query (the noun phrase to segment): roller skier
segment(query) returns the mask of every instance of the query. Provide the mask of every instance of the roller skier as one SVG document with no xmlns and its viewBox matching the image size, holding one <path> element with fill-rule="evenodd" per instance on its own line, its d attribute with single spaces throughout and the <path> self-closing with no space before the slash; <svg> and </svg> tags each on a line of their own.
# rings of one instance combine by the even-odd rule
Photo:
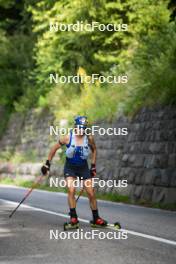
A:
<svg viewBox="0 0 176 264">
<path fill-rule="evenodd" d="M 88 196 L 93 218 L 91 222 L 92 226 L 97 227 L 102 226 L 106 226 L 107 222 L 99 216 L 96 198 L 95 195 L 95 191 L 93 187 L 92 180 L 93 177 L 96 176 L 96 147 L 94 139 L 92 135 L 86 135 L 85 131 L 88 124 L 86 116 L 77 116 L 75 119 L 74 127 L 69 134 L 62 137 L 51 149 L 48 156 L 46 163 L 42 166 L 41 170 L 43 175 L 46 175 L 49 170 L 50 170 L 51 162 L 57 150 L 66 144 L 66 156 L 64 168 L 64 176 L 66 180 L 67 184 L 68 194 L 68 203 L 70 210 L 69 214 L 70 216 L 70 222 L 64 224 L 64 229 L 69 229 L 79 228 L 79 223 L 76 208 L 75 192 L 74 181 L 77 177 L 81 180 L 83 180 L 84 188 Z M 91 154 L 91 166 L 89 170 L 88 161 L 89 154 Z"/>
</svg>

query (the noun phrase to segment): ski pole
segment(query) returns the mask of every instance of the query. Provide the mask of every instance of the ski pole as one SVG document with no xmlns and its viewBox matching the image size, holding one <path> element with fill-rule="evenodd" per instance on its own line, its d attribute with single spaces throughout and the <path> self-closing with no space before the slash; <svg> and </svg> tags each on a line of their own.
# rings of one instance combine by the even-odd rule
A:
<svg viewBox="0 0 176 264">
<path fill-rule="evenodd" d="M 83 194 L 84 188 L 82 188 L 77 198 L 76 199 L 76 203 L 77 203 L 81 195 Z"/>
<path fill-rule="evenodd" d="M 43 176 L 44 175 L 40 176 L 40 178 L 33 184 L 31 188 L 26 194 L 24 197 L 17 206 L 11 213 L 9 216 L 10 219 L 20 206 L 26 199 L 37 185 L 39 184 L 43 177 Z"/>
</svg>

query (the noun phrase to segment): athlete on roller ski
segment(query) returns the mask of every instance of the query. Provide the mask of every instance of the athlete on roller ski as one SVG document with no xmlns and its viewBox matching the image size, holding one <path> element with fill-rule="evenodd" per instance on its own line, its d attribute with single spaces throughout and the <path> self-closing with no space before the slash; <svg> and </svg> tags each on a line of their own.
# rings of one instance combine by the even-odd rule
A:
<svg viewBox="0 0 176 264">
<path fill-rule="evenodd" d="M 79 223 L 77 214 L 76 209 L 75 188 L 73 183 L 77 177 L 81 180 L 83 180 L 84 188 L 86 192 L 89 199 L 90 207 L 92 211 L 93 220 L 90 222 L 93 227 L 103 226 L 107 226 L 107 222 L 99 216 L 95 194 L 95 191 L 93 187 L 92 180 L 93 177 L 96 176 L 96 147 L 94 139 L 92 135 L 87 135 L 85 132 L 88 124 L 86 116 L 77 116 L 75 119 L 74 127 L 68 135 L 62 137 L 52 148 L 49 153 L 46 163 L 42 166 L 41 170 L 43 175 L 45 175 L 49 172 L 52 160 L 57 150 L 66 144 L 66 158 L 64 168 L 64 176 L 66 180 L 67 184 L 68 194 L 68 203 L 70 210 L 69 214 L 70 216 L 70 222 L 64 224 L 64 229 L 73 229 L 79 227 Z M 87 159 L 88 161 L 89 154 L 91 154 L 91 167 L 89 170 Z"/>
</svg>

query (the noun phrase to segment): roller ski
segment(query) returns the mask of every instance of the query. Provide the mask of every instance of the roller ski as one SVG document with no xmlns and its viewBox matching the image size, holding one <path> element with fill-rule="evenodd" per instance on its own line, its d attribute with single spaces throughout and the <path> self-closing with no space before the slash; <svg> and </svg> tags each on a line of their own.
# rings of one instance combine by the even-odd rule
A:
<svg viewBox="0 0 176 264">
<path fill-rule="evenodd" d="M 79 227 L 79 222 L 77 218 L 73 217 L 69 220 L 71 221 L 69 222 L 64 223 L 64 231 L 73 230 L 74 229 L 78 229 Z"/>
<path fill-rule="evenodd" d="M 93 220 L 89 222 L 91 223 L 90 224 L 92 228 L 100 228 L 98 227 L 104 228 L 108 228 L 112 229 L 117 230 L 121 229 L 121 226 L 119 222 L 116 222 L 113 224 L 108 223 L 108 222 L 101 218 L 97 218 L 94 222 Z"/>
</svg>

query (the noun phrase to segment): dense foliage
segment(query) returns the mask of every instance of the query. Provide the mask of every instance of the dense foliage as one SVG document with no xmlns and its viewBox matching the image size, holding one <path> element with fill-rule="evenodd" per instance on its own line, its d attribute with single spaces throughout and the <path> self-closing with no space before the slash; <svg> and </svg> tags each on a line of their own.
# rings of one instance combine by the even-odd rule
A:
<svg viewBox="0 0 176 264">
<path fill-rule="evenodd" d="M 0 0 L 0 10 L 2 15 L 0 22 L 0 51 L 1 55 L 0 66 L 0 100 L 1 104 L 9 107 L 13 110 L 22 111 L 26 110 L 30 107 L 49 107 L 55 114 L 57 118 L 69 118 L 75 114 L 82 113 L 86 114 L 93 120 L 97 118 L 113 118 L 117 111 L 124 111 L 132 113 L 143 105 L 166 104 L 176 104 L 176 90 L 175 86 L 176 80 L 176 37 L 175 10 L 174 1 L 160 0 L 118 0 L 114 1 L 108 0 L 74 0 L 70 1 L 64 0 L 56 1 L 40 0 L 36 1 L 32 0 Z M 101 74 L 106 76 L 110 74 L 128 74 L 128 84 L 101 84 L 97 82 L 93 85 L 83 84 L 49 84 L 49 73 L 57 73 L 61 75 L 89 75 L 93 73 Z M 79 32 L 67 31 L 49 32 L 49 22 L 57 22 L 67 24 L 73 24 L 79 21 L 83 23 L 91 23 L 95 21 L 101 24 L 128 24 L 128 31 L 102 31 L 97 30 L 90 32 L 83 31 Z"/>
</svg>

